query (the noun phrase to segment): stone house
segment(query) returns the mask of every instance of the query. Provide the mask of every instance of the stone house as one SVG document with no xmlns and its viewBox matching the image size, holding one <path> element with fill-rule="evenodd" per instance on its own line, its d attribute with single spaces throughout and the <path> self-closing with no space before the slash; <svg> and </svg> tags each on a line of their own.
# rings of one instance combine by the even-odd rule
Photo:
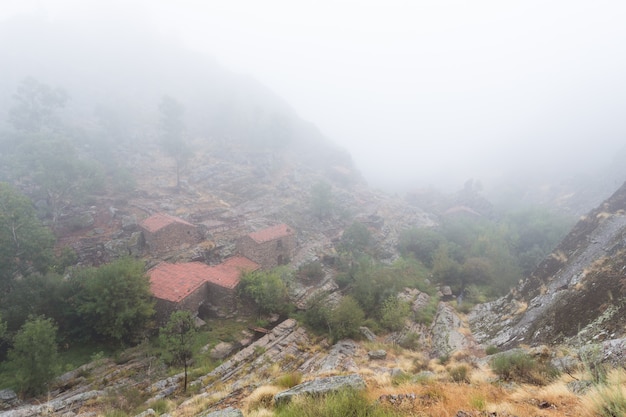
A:
<svg viewBox="0 0 626 417">
<path fill-rule="evenodd" d="M 148 271 L 151 290 L 156 302 L 156 321 L 163 324 L 174 310 L 187 310 L 196 315 L 201 307 L 211 311 L 218 315 L 225 315 L 233 312 L 236 308 L 236 292 L 242 273 L 254 271 L 260 267 L 257 263 L 240 256 L 234 256 L 215 266 L 210 266 L 200 262 L 193 262 L 174 264 L 163 262 Z"/>
<path fill-rule="evenodd" d="M 183 245 L 193 245 L 199 243 L 200 239 L 200 234 L 196 226 L 180 218 L 163 213 L 156 213 L 141 222 L 140 227 L 142 231 L 145 244 L 150 253 L 163 253 L 178 248 Z"/>
<path fill-rule="evenodd" d="M 270 269 L 277 266 L 287 264 L 291 259 L 295 253 L 296 247 L 296 241 L 295 232 L 292 228 L 285 224 L 280 224 L 275 226 L 269 227 L 249 234 L 239 239 L 237 243 L 237 249 L 238 253 L 255 262 L 265 269 Z"/>
</svg>

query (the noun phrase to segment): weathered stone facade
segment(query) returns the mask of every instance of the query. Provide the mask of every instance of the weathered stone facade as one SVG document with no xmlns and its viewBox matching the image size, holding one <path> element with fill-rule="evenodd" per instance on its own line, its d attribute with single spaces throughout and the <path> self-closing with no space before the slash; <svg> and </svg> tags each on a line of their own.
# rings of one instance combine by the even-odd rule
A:
<svg viewBox="0 0 626 417">
<path fill-rule="evenodd" d="M 251 233 L 241 238 L 237 243 L 237 251 L 242 255 L 250 259 L 260 265 L 264 269 L 269 269 L 289 263 L 296 250 L 296 241 L 295 230 L 284 224 L 280 224 L 257 232 Z"/>
<path fill-rule="evenodd" d="M 164 253 L 178 248 L 184 245 L 194 245 L 200 242 L 201 238 L 198 228 L 194 225 L 179 218 L 162 213 L 157 213 L 144 220 L 140 225 L 143 235 L 145 244 L 149 252 L 154 253 Z"/>
</svg>

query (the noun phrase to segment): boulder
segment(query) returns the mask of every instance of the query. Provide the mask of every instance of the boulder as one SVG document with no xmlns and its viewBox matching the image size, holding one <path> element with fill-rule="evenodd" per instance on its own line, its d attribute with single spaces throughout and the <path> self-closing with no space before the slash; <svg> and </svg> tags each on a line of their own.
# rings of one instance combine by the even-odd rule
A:
<svg viewBox="0 0 626 417">
<path fill-rule="evenodd" d="M 18 404 L 19 400 L 16 393 L 10 389 L 2 389 L 0 392 L 0 409 L 10 408 Z"/>
<path fill-rule="evenodd" d="M 274 396 L 274 400 L 276 404 L 286 403 L 290 401 L 292 397 L 299 395 L 319 395 L 337 391 L 348 388 L 360 390 L 365 388 L 366 386 L 365 382 L 359 374 L 352 374 L 350 375 L 319 378 L 297 385 L 290 389 L 279 393 Z"/>
<path fill-rule="evenodd" d="M 381 349 L 381 350 L 370 351 L 368 352 L 368 356 L 370 360 L 379 360 L 386 359 L 387 355 L 387 353 L 386 351 Z"/>
<path fill-rule="evenodd" d="M 362 326 L 358 328 L 360 332 L 368 341 L 374 341 L 376 340 L 376 336 L 368 327 Z"/>
<path fill-rule="evenodd" d="M 228 408 L 221 410 L 211 412 L 207 414 L 201 415 L 201 417 L 243 417 L 243 413 L 238 409 L 232 408 L 233 407 L 228 407 Z"/>
<path fill-rule="evenodd" d="M 230 355 L 234 349 L 233 344 L 225 342 L 220 342 L 211 350 L 210 355 L 211 358 L 216 360 L 223 359 Z"/>
</svg>

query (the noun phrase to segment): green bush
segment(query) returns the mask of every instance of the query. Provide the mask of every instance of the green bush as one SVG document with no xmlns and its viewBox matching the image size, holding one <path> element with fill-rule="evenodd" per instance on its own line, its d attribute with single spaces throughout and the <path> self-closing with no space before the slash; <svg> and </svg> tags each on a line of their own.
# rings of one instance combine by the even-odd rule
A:
<svg viewBox="0 0 626 417">
<path fill-rule="evenodd" d="M 467 365 L 458 365 L 448 370 L 449 375 L 453 382 L 460 383 L 470 383 L 469 377 L 470 370 Z"/>
<path fill-rule="evenodd" d="M 498 355 L 491 360 L 491 368 L 500 378 L 506 381 L 513 381 L 523 383 L 530 383 L 538 385 L 544 385 L 558 376 L 560 372 L 549 363 L 542 361 L 538 361 L 528 354 L 521 352 L 516 352 Z"/>
<path fill-rule="evenodd" d="M 486 347 L 485 352 L 488 355 L 492 355 L 496 354 L 500 352 L 499 348 L 493 345 L 490 345 Z"/>
</svg>

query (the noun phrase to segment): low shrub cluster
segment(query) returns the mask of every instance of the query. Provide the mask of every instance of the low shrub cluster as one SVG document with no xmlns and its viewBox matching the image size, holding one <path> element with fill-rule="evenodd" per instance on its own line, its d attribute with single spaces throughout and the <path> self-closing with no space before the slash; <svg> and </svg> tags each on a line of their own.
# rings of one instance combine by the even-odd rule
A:
<svg viewBox="0 0 626 417">
<path fill-rule="evenodd" d="M 515 352 L 498 355 L 491 360 L 491 368 L 500 378 L 506 381 L 512 381 L 522 383 L 529 383 L 539 385 L 545 385 L 550 381 L 559 376 L 559 371 L 549 363 L 545 361 L 537 360 L 527 353 L 521 352 Z"/>
</svg>

